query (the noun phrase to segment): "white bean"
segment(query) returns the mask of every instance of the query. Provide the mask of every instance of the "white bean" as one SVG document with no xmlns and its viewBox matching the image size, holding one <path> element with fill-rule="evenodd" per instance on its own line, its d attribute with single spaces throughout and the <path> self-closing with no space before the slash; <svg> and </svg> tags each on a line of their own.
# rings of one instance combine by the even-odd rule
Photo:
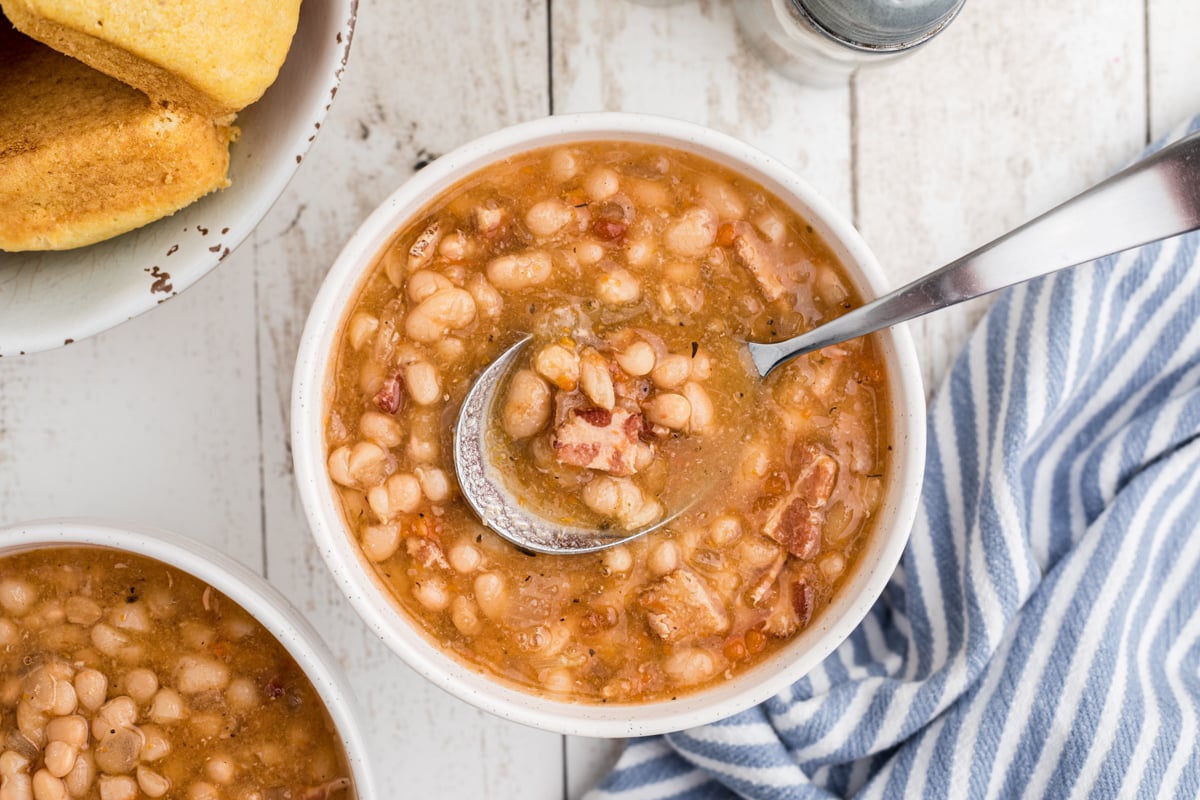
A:
<svg viewBox="0 0 1200 800">
<path fill-rule="evenodd" d="M 650 374 L 652 382 L 660 389 L 674 389 L 683 385 L 689 378 L 691 371 L 691 361 L 688 357 L 678 354 L 669 354 L 657 362 Z"/>
<path fill-rule="evenodd" d="M 561 183 L 569 180 L 577 174 L 578 168 L 578 161 L 572 152 L 563 148 L 552 152 L 549 161 L 549 170 L 551 178 L 557 182 Z"/>
<path fill-rule="evenodd" d="M 602 560 L 606 574 L 623 574 L 629 571 L 632 566 L 632 555 L 628 547 L 619 544 L 618 546 L 607 549 L 603 552 Z"/>
<path fill-rule="evenodd" d="M 625 245 L 625 261 L 632 266 L 648 266 L 653 262 L 657 253 L 656 243 L 649 238 L 632 239 Z"/>
<path fill-rule="evenodd" d="M 590 266 L 599 262 L 605 256 L 605 247 L 598 242 L 591 240 L 586 240 L 578 242 L 574 245 L 573 250 L 575 256 L 579 263 L 585 266 Z"/>
<path fill-rule="evenodd" d="M 502 619 L 505 613 L 507 605 L 507 591 L 502 577 L 495 573 L 488 572 L 477 575 L 473 583 L 475 600 L 479 607 L 486 617 L 494 621 Z"/>
<path fill-rule="evenodd" d="M 412 594 L 422 606 L 431 611 L 443 611 L 449 604 L 451 599 L 445 583 L 442 579 L 435 577 L 428 577 L 413 584 Z"/>
<path fill-rule="evenodd" d="M 89 598 L 78 596 L 71 596 L 65 603 L 66 618 L 69 623 L 83 625 L 91 625 L 98 621 L 102 615 L 101 607 L 94 601 Z"/>
<path fill-rule="evenodd" d="M 15 616 L 22 616 L 30 611 L 37 599 L 36 589 L 27 581 L 17 578 L 6 578 L 0 581 L 0 607 L 9 614 Z"/>
<path fill-rule="evenodd" d="M 445 500 L 451 495 L 451 486 L 447 473 L 438 467 L 419 466 L 413 469 L 420 486 L 421 493 L 431 501 L 437 503 Z"/>
<path fill-rule="evenodd" d="M 660 393 L 647 402 L 644 406 L 647 419 L 654 423 L 676 430 L 683 430 L 688 424 L 691 412 L 690 402 L 683 395 L 674 393 Z"/>
<path fill-rule="evenodd" d="M 148 611 L 144 604 L 138 603 L 119 606 L 111 611 L 109 617 L 113 625 L 124 630 L 130 630 L 140 633 L 147 633 L 151 630 L 152 626 Z"/>
<path fill-rule="evenodd" d="M 616 355 L 616 360 L 619 366 L 629 375 L 633 377 L 640 377 L 648 374 L 654 369 L 656 357 L 654 349 L 650 344 L 644 341 L 639 340 L 634 342 Z"/>
<path fill-rule="evenodd" d="M 440 290 L 425 299 L 410 312 L 405 321 L 405 330 L 409 337 L 417 342 L 433 343 L 450 331 L 464 327 L 474 320 L 477 312 L 474 299 L 470 293 L 462 289 L 450 288 Z"/>
<path fill-rule="evenodd" d="M 551 395 L 549 387 L 542 378 L 529 369 L 522 369 L 513 376 L 501 411 L 501 421 L 504 429 L 512 439 L 523 439 L 535 434 L 544 428 L 549 419 L 551 408 Z"/>
<path fill-rule="evenodd" d="M 596 284 L 596 294 L 601 301 L 610 305 L 625 305 L 637 302 L 641 297 L 641 285 L 637 278 L 628 270 L 621 268 L 616 268 L 602 273 L 598 276 Z"/>
<path fill-rule="evenodd" d="M 694 433 L 705 433 L 712 424 L 715 413 L 712 401 L 707 391 L 695 381 L 688 381 L 683 387 L 682 392 L 690 406 L 690 414 L 688 426 L 689 430 Z"/>
<path fill-rule="evenodd" d="M 729 220 L 740 220 L 745 215 L 746 209 L 745 201 L 737 191 L 726 181 L 713 175 L 704 175 L 699 179 L 697 188 L 701 197 L 708 202 L 721 218 Z"/>
<path fill-rule="evenodd" d="M 361 532 L 361 544 L 364 554 L 372 561 L 378 563 L 391 558 L 397 551 L 401 540 L 399 528 L 396 524 L 385 524 L 381 525 L 367 526 Z"/>
<path fill-rule="evenodd" d="M 75 761 L 78 755 L 79 748 L 62 741 L 51 741 L 46 746 L 43 755 L 46 768 L 53 777 L 61 778 L 65 777 L 75 765 Z"/>
<path fill-rule="evenodd" d="M 47 769 L 41 769 L 34 774 L 32 780 L 32 793 L 35 800 L 64 800 L 67 796 L 66 786 L 60 778 L 54 775 Z"/>
<path fill-rule="evenodd" d="M 362 441 L 353 446 L 347 459 L 347 470 L 350 477 L 357 486 L 365 487 L 377 485 L 383 481 L 390 469 L 386 452 L 374 442 Z"/>
<path fill-rule="evenodd" d="M 46 725 L 46 738 L 50 743 L 58 742 L 81 750 L 87 743 L 88 729 L 87 719 L 80 715 L 72 715 L 55 718 Z"/>
<path fill-rule="evenodd" d="M 99 790 L 101 800 L 136 800 L 138 788 L 134 779 L 128 776 L 101 775 L 99 779 Z"/>
<path fill-rule="evenodd" d="M 228 784 L 233 781 L 236 773 L 234 761 L 226 754 L 220 753 L 211 757 L 205 764 L 204 768 L 206 776 L 216 784 Z"/>
<path fill-rule="evenodd" d="M 698 380 L 705 380 L 711 375 L 712 367 L 712 360 L 704 349 L 699 349 L 696 354 L 692 359 L 691 371 L 692 377 Z"/>
<path fill-rule="evenodd" d="M 347 446 L 341 446 L 331 452 L 327 464 L 331 479 L 338 484 L 350 488 L 356 488 L 356 483 L 349 471 L 349 460 L 351 449 Z"/>
<path fill-rule="evenodd" d="M 491 283 L 501 290 L 508 291 L 516 291 L 540 284 L 547 280 L 552 273 L 553 265 L 551 257 L 547 252 L 539 250 L 531 250 L 516 254 L 506 254 L 493 259 L 486 265 L 486 274 Z"/>
<path fill-rule="evenodd" d="M 526 214 L 525 220 L 528 228 L 537 237 L 549 237 L 554 235 L 569 223 L 573 217 L 572 209 L 558 199 L 549 199 L 534 204 Z"/>
<path fill-rule="evenodd" d="M 102 673 L 92 668 L 85 668 L 77 673 L 74 679 L 74 684 L 79 704 L 90 711 L 94 711 L 100 708 L 106 699 L 108 684 L 108 678 Z"/>
<path fill-rule="evenodd" d="M 553 344 L 539 350 L 534 358 L 533 367 L 540 375 L 563 391 L 574 391 L 578 384 L 580 369 L 580 360 L 575 351 L 561 344 Z"/>
<path fill-rule="evenodd" d="M 453 569 L 461 574 L 469 574 L 475 572 L 482 563 L 482 554 L 479 548 L 468 542 L 463 541 L 453 545 L 447 553 L 447 559 Z"/>
<path fill-rule="evenodd" d="M 652 549 L 647 562 L 648 569 L 656 575 L 663 576 L 677 569 L 682 561 L 678 545 L 673 540 L 665 540 L 660 542 Z"/>
<path fill-rule="evenodd" d="M 714 546 L 723 547 L 736 541 L 742 535 L 742 525 L 736 517 L 730 516 L 721 516 L 714 520 L 709 528 L 708 537 Z"/>
<path fill-rule="evenodd" d="M 772 243 L 780 243 L 786 235 L 786 226 L 782 218 L 772 210 L 766 210 L 757 215 L 752 222 L 768 241 Z"/>
<path fill-rule="evenodd" d="M 393 448 L 398 446 L 404 441 L 404 433 L 400 422 L 391 415 L 372 410 L 368 410 L 363 413 L 359 420 L 359 433 L 384 448 Z M 344 475 L 348 478 L 348 463 Z M 332 474 L 332 454 L 331 456 L 331 476 Z M 346 450 L 347 460 L 350 452 Z"/>
<path fill-rule="evenodd" d="M 620 496 L 616 481 L 608 476 L 599 475 L 584 485 L 581 494 L 581 498 L 586 506 L 596 513 L 605 516 L 614 516 L 619 506 Z"/>
<path fill-rule="evenodd" d="M 195 655 L 185 655 L 178 660 L 176 670 L 176 685 L 179 691 L 185 694 L 194 694 L 211 690 L 222 690 L 228 685 L 230 678 L 229 667 L 213 658 Z"/>
<path fill-rule="evenodd" d="M 171 751 L 171 745 L 162 728 L 153 724 L 141 725 L 143 740 L 139 756 L 141 760 L 149 762 L 157 761 L 167 756 Z"/>
<path fill-rule="evenodd" d="M 405 370 L 405 381 L 410 395 L 418 405 L 428 406 L 438 401 L 442 394 L 440 379 L 437 369 L 427 361 L 417 361 L 407 366 Z"/>
<path fill-rule="evenodd" d="M 663 663 L 663 671 L 678 684 L 686 686 L 698 684 L 712 677 L 715 673 L 717 665 L 712 655 L 705 650 L 698 648 L 683 648 L 676 650 L 669 655 Z"/>
<path fill-rule="evenodd" d="M 619 177 L 615 171 L 606 167 L 596 167 L 583 180 L 583 189 L 589 200 L 596 201 L 607 199 L 617 193 L 619 189 Z"/>
<path fill-rule="evenodd" d="M 257 707 L 261 701 L 260 693 L 254 682 L 245 677 L 235 677 L 231 682 L 225 693 L 226 701 L 230 707 L 238 711 L 245 712 Z"/>
<path fill-rule="evenodd" d="M 126 636 L 114 628 L 104 623 L 98 623 L 91 629 L 90 638 L 91 642 L 101 653 L 111 656 L 117 655 L 130 641 Z"/>
<path fill-rule="evenodd" d="M 430 270 L 419 270 L 411 275 L 408 279 L 406 287 L 407 295 L 412 303 L 417 304 L 441 290 L 453 288 L 453 283 L 443 275 Z"/>
<path fill-rule="evenodd" d="M 372 488 L 368 493 L 368 503 L 381 521 L 387 522 L 400 514 L 414 513 L 419 506 L 422 498 L 420 483 L 413 475 L 406 473 L 398 473 L 391 476 L 384 485 Z"/>
<path fill-rule="evenodd" d="M 5 776 L 3 783 L 0 787 L 0 800 L 33 800 L 33 795 L 31 777 L 26 773 L 18 773 L 10 776 Z"/>
<path fill-rule="evenodd" d="M 79 754 L 72 769 L 64 779 L 69 793 L 72 797 L 81 798 L 86 796 L 91 787 L 96 775 L 96 771 L 94 761 L 90 752 L 84 751 Z"/>
<path fill-rule="evenodd" d="M 693 257 L 702 256 L 715 241 L 717 232 L 717 220 L 714 214 L 706 208 L 692 207 L 682 213 L 678 219 L 666 230 L 665 243 L 668 249 L 679 255 Z"/>
<path fill-rule="evenodd" d="M 149 769 L 143 765 L 139 765 L 136 771 L 136 782 L 144 795 L 153 798 L 163 797 L 170 789 L 172 783 L 165 777 Z"/>
<path fill-rule="evenodd" d="M 582 354 L 580 372 L 580 388 L 589 399 L 598 406 L 611 411 L 615 404 L 615 392 L 607 361 L 594 350 L 588 349 Z"/>
<path fill-rule="evenodd" d="M 482 274 L 474 273 L 466 281 L 466 288 L 475 301 L 478 313 L 486 317 L 496 317 L 503 308 L 503 299 L 499 292 L 494 288 Z"/>
<path fill-rule="evenodd" d="M 474 602 L 464 596 L 456 596 L 452 602 L 450 608 L 451 620 L 457 630 L 464 635 L 470 636 L 478 633 L 482 627 L 478 614 L 478 610 Z"/>
<path fill-rule="evenodd" d="M 197 782 L 188 787 L 187 800 L 220 800 L 220 795 L 216 787 L 209 783 L 205 782 Z"/>
<path fill-rule="evenodd" d="M 367 312 L 359 312 L 352 317 L 347 326 L 347 335 L 350 345 L 355 351 L 359 351 L 375 334 L 379 327 L 379 319 Z"/>
<path fill-rule="evenodd" d="M 182 697 L 172 688 L 161 688 L 155 695 L 152 701 L 149 716 L 155 723 L 166 724 L 176 722 L 182 719 L 184 715 L 184 707 Z"/>
<path fill-rule="evenodd" d="M 437 250 L 441 256 L 449 261 L 456 262 L 462 260 L 466 254 L 467 246 L 467 242 L 465 234 L 459 230 L 444 236 Z"/>
</svg>

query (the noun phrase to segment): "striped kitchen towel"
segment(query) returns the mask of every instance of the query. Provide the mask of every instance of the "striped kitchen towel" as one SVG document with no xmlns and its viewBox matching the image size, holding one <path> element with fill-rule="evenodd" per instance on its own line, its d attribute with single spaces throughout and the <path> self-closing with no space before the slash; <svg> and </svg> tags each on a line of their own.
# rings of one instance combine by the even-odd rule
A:
<svg viewBox="0 0 1200 800">
<path fill-rule="evenodd" d="M 809 676 L 757 708 L 704 727 L 630 742 L 612 773 L 588 800 L 667 798 L 983 797 L 1032 798 L 1070 796 L 1200 798 L 1200 234 L 1195 232 L 1021 285 L 1001 294 L 954 364 L 928 411 L 929 447 L 922 501 L 909 546 L 885 593 L 856 632 Z"/>
</svg>

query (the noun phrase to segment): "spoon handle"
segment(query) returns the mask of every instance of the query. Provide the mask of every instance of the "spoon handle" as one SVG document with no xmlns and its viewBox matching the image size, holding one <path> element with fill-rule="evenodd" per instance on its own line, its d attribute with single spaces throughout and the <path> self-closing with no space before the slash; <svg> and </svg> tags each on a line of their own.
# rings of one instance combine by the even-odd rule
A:
<svg viewBox="0 0 1200 800">
<path fill-rule="evenodd" d="M 1158 240 L 1200 228 L 1200 132 L 1194 133 L 1163 149 L 992 242 L 884 296 L 797 337 L 777 343 L 750 343 L 748 347 L 757 368 L 764 377 L 779 365 L 796 356 L 872 332 L 1049 273 Z"/>
</svg>

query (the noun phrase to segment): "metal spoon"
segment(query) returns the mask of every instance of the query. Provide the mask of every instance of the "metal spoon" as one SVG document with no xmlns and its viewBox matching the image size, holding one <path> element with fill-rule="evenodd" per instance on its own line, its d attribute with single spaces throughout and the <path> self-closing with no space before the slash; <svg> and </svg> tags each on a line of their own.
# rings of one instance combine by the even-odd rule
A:
<svg viewBox="0 0 1200 800">
<path fill-rule="evenodd" d="M 1168 237 L 1200 229 L 1200 132 L 1186 137 L 998 239 L 901 288 L 799 336 L 777 343 L 746 343 L 755 365 L 763 377 L 788 360 L 1039 276 Z M 679 508 L 654 524 L 635 530 L 600 530 L 559 524 L 536 514 L 513 495 L 488 458 L 487 434 L 498 386 L 533 337 L 526 336 L 503 353 L 479 376 L 464 400 L 457 425 L 454 446 L 455 467 L 463 494 L 485 525 L 523 549 L 552 554 L 594 552 L 643 535 L 665 525 L 687 508 Z"/>
</svg>

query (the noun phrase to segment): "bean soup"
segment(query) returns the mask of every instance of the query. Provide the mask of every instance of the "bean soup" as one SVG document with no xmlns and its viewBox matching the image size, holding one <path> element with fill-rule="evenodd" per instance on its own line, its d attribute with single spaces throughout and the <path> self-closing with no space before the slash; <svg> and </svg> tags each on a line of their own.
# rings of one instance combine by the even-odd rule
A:
<svg viewBox="0 0 1200 800">
<path fill-rule="evenodd" d="M 189 800 L 351 800 L 354 796 L 348 765 L 330 718 L 316 691 L 283 646 L 235 602 L 178 568 L 124 552 L 92 547 L 53 547 L 0 556 L 0 796 L 7 800 L 182 798 Z"/>
<path fill-rule="evenodd" d="M 881 501 L 889 460 L 886 383 L 882 358 L 872 336 L 798 358 L 760 381 L 741 342 L 783 340 L 840 314 L 860 301 L 833 254 L 808 223 L 762 187 L 696 154 L 645 144 L 596 142 L 528 152 L 485 168 L 446 192 L 397 233 L 367 274 L 343 325 L 325 434 L 330 476 L 361 553 L 407 615 L 445 650 L 508 684 L 571 701 L 629 703 L 668 699 L 745 671 L 814 622 L 854 567 Z M 552 520 L 632 531 L 685 508 L 661 530 L 594 555 L 554 556 L 525 554 L 483 527 L 456 489 L 451 458 L 454 420 L 471 381 L 502 351 L 525 333 L 535 338 L 500 396 L 492 437 L 494 459 L 521 500 Z"/>
</svg>

